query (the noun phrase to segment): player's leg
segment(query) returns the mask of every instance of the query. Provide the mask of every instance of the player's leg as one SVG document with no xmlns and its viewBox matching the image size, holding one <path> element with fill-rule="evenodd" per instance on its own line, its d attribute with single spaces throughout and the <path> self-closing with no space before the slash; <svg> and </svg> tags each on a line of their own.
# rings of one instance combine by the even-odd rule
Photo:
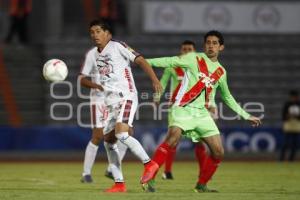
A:
<svg viewBox="0 0 300 200">
<path fill-rule="evenodd" d="M 98 149 L 99 144 L 101 141 L 103 137 L 103 128 L 93 128 L 92 131 L 92 136 L 91 140 L 88 144 L 86 148 L 84 160 L 83 170 L 81 182 L 85 183 L 89 183 L 93 182 L 91 175 L 91 171 L 94 164 Z"/>
<path fill-rule="evenodd" d="M 132 127 L 132 124 L 137 107 L 137 99 L 133 99 L 135 100 L 125 100 L 120 107 L 120 112 L 118 113 L 117 120 L 115 127 L 116 137 L 131 150 L 131 152 L 141 160 L 145 167 L 144 174 L 141 180 L 141 182 L 151 178 L 153 175 L 158 169 L 158 167 L 156 163 L 151 160 L 146 152 L 138 140 L 128 134 L 130 127 Z"/>
<path fill-rule="evenodd" d="M 174 107 L 170 108 L 168 117 L 169 123 L 169 127 L 168 132 L 164 141 L 164 142 L 159 145 L 154 154 L 153 159 L 156 163 L 160 166 L 164 164 L 167 158 L 168 153 L 175 150 L 177 145 L 180 140 L 182 133 L 182 131 L 187 130 L 187 126 L 189 128 L 191 119 L 189 119 L 190 115 L 184 108 L 176 106 L 172 106 Z"/>
<path fill-rule="evenodd" d="M 172 180 L 174 179 L 172 171 L 172 168 L 176 153 L 177 145 L 175 148 L 168 152 L 167 157 L 165 163 L 165 167 L 162 177 L 165 180 Z"/>
<path fill-rule="evenodd" d="M 164 164 L 167 158 L 168 153 L 175 150 L 177 145 L 180 140 L 183 131 L 187 131 L 191 124 L 189 123 L 194 120 L 190 120 L 191 115 L 184 108 L 177 106 L 173 106 L 170 110 L 170 115 L 172 116 L 169 121 L 169 127 L 167 135 L 164 141 L 158 147 L 154 153 L 153 157 L 153 161 L 155 161 L 159 166 L 160 167 Z M 154 174 L 154 176 L 150 180 L 152 181 L 148 181 L 143 184 L 143 188 L 146 190 L 150 190 L 151 191 L 154 186 L 154 181 L 156 174 Z"/>
<path fill-rule="evenodd" d="M 104 142 L 105 140 L 104 145 L 107 155 L 110 170 L 111 170 L 114 180 L 114 185 L 110 188 L 104 191 L 111 193 L 122 192 L 126 192 L 126 188 L 122 171 L 121 162 L 121 161 L 117 144 L 117 139 L 115 136 L 115 132 L 116 131 L 112 130 L 107 135 L 105 131 Z"/>
<path fill-rule="evenodd" d="M 212 177 L 216 171 L 224 155 L 224 151 L 220 135 L 216 134 L 211 136 L 202 138 L 203 140 L 208 146 L 211 152 L 211 155 L 207 156 L 205 163 L 202 170 L 201 169 L 201 174 L 198 180 L 197 184 L 195 188 L 195 191 L 200 192 L 218 192 L 215 190 L 211 190 L 207 188 L 207 184 L 208 182 Z"/>
<path fill-rule="evenodd" d="M 162 178 L 165 180 L 171 180 L 173 179 L 172 168 L 174 160 L 176 154 L 177 144 L 176 147 L 171 149 L 172 150 L 168 151 L 165 163 L 165 167 L 164 171 L 162 175 Z M 172 114 L 170 111 L 168 114 L 168 125 L 170 125 L 170 122 L 173 121 L 172 118 Z"/>
<path fill-rule="evenodd" d="M 118 140 L 117 141 L 117 145 L 119 152 L 119 154 L 121 162 L 123 161 L 124 157 L 126 154 L 128 147 L 124 144 Z M 105 172 L 105 175 L 107 178 L 114 179 L 113 174 L 112 176 L 112 171 L 109 166 L 108 166 Z M 133 129 L 131 126 L 129 129 L 129 135 L 132 136 L 133 134 Z"/>
<path fill-rule="evenodd" d="M 282 161 L 286 160 L 285 159 L 286 152 L 288 148 L 289 142 L 288 138 L 289 134 L 288 133 L 284 133 L 284 138 L 283 143 L 281 147 L 279 160 Z"/>
<path fill-rule="evenodd" d="M 94 164 L 98 149 L 98 147 L 103 137 L 104 118 L 106 110 L 104 108 L 104 101 L 101 99 L 93 99 L 91 102 L 90 109 L 91 121 L 92 133 L 92 137 L 86 148 L 84 160 L 83 170 L 81 182 L 90 183 L 92 182 L 91 171 Z"/>
<path fill-rule="evenodd" d="M 288 159 L 290 160 L 288 161 L 294 161 L 296 155 L 297 149 L 298 143 L 297 145 L 298 141 L 298 135 L 296 132 L 295 134 L 291 134 L 291 147 L 290 154 Z"/>
<path fill-rule="evenodd" d="M 128 128 L 125 127 L 129 125 L 122 123 L 117 123 L 116 126 L 116 137 L 123 143 L 128 146 L 128 147 L 135 156 L 139 158 L 144 165 L 144 171 L 140 181 L 142 185 L 143 184 L 151 180 L 153 176 L 158 172 L 159 166 L 153 161 L 150 158 L 139 142 L 138 140 L 131 136 L 129 136 L 128 132 Z"/>
<path fill-rule="evenodd" d="M 201 140 L 197 141 L 195 141 L 195 148 L 194 150 L 196 159 L 197 159 L 199 171 L 198 173 L 198 177 L 200 177 L 202 173 L 203 167 L 204 169 L 205 162 L 208 156 L 206 149 L 206 147 L 205 143 Z M 210 106 L 208 109 L 209 112 L 212 118 L 216 123 L 216 121 L 218 117 L 218 112 L 216 107 Z"/>
<path fill-rule="evenodd" d="M 169 152 L 172 151 L 176 150 L 176 147 L 178 143 L 180 140 L 182 131 L 181 128 L 180 128 L 176 126 L 169 127 L 167 135 L 164 141 L 158 147 L 155 152 L 153 156 L 153 160 L 161 167 L 165 162 L 167 158 Z"/>
<path fill-rule="evenodd" d="M 179 141 L 180 141 L 182 129 L 176 126 L 173 126 L 169 128 L 168 131 L 167 135 L 164 141 L 158 147 L 154 153 L 153 156 L 152 160 L 156 163 L 157 163 L 160 168 L 166 161 L 168 155 L 170 151 L 172 151 L 176 150 L 176 147 Z M 158 170 L 153 174 L 151 178 L 143 182 L 141 182 L 144 190 L 150 192 L 154 192 L 155 190 L 155 181 L 154 181 Z M 143 176 L 142 179 L 143 181 Z"/>
<path fill-rule="evenodd" d="M 194 150 L 196 159 L 197 159 L 199 171 L 198 173 L 199 177 L 201 176 L 204 165 L 206 160 L 208 156 L 206 150 L 205 144 L 201 141 L 200 141 L 196 143 L 195 144 L 195 148 Z"/>
<path fill-rule="evenodd" d="M 195 112 L 194 118 L 195 117 L 194 123 L 197 124 L 194 130 L 190 131 L 184 132 L 184 135 L 190 138 L 195 142 L 201 140 L 206 143 L 210 150 L 211 154 L 206 156 L 205 162 L 202 163 L 201 173 L 196 184 L 195 191 L 200 192 L 216 192 L 215 190 L 211 190 L 207 188 L 207 184 L 215 172 L 224 154 L 224 151 L 219 131 L 216 125 L 209 112 L 205 109 L 200 109 Z"/>
</svg>

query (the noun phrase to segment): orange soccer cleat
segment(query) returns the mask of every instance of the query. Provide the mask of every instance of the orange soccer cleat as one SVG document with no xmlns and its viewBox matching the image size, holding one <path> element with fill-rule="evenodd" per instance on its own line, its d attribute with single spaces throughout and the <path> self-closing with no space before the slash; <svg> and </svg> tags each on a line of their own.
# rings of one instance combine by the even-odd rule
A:
<svg viewBox="0 0 300 200">
<path fill-rule="evenodd" d="M 155 162 L 152 159 L 150 162 L 146 164 L 144 170 L 143 174 L 141 178 L 141 184 L 147 183 L 148 182 L 152 179 L 153 179 L 159 169 L 159 165 Z"/>
<path fill-rule="evenodd" d="M 125 183 L 123 182 L 119 183 L 116 183 L 110 188 L 104 191 L 107 193 L 123 193 L 127 191 L 126 188 Z"/>
</svg>

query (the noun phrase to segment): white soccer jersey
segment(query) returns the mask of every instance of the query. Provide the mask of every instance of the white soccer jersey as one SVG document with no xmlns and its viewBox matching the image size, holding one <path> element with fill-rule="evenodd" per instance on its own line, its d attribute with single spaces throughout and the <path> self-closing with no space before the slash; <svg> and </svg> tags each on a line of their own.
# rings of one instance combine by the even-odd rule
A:
<svg viewBox="0 0 300 200">
<path fill-rule="evenodd" d="M 137 92 L 131 70 L 130 63 L 134 61 L 139 54 L 132 49 L 124 43 L 118 41 L 110 40 L 103 50 L 99 52 L 96 46 L 87 53 L 85 61 L 81 71 L 82 75 L 91 76 L 92 81 L 100 85 L 104 88 L 104 92 L 105 98 L 107 104 L 111 104 L 120 101 L 120 99 L 132 99 L 137 96 Z M 100 96 L 104 93 L 94 89 L 93 89 L 91 92 L 91 96 Z"/>
</svg>

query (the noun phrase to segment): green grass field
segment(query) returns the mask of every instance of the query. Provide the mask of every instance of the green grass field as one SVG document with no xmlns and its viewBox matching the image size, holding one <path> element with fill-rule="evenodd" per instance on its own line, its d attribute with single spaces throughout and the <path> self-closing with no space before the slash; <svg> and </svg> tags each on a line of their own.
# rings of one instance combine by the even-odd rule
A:
<svg viewBox="0 0 300 200">
<path fill-rule="evenodd" d="M 218 189 L 221 193 L 196 193 L 192 190 L 196 181 L 197 171 L 197 167 L 196 163 L 190 162 L 176 162 L 174 165 L 174 172 L 175 180 L 171 181 L 167 181 L 161 180 L 161 174 L 158 175 L 156 193 L 144 193 L 139 184 L 139 180 L 142 170 L 141 163 L 125 162 L 123 168 L 124 174 L 127 181 L 128 194 L 106 194 L 101 192 L 112 185 L 112 181 L 103 176 L 106 164 L 104 163 L 97 163 L 94 168 L 94 178 L 95 182 L 92 184 L 83 184 L 79 182 L 82 167 L 81 163 L 0 163 L 0 200 L 12 200 L 16 199 L 37 200 L 58 200 L 62 199 L 79 200 L 90 200 L 103 199 L 107 200 L 120 199 L 140 200 L 147 199 L 177 200 L 184 199 L 237 200 L 280 199 L 287 200 L 291 199 L 300 200 L 300 163 L 280 163 L 270 162 L 266 163 L 258 162 L 225 162 L 220 166 L 218 171 L 209 185 L 212 188 Z"/>
</svg>

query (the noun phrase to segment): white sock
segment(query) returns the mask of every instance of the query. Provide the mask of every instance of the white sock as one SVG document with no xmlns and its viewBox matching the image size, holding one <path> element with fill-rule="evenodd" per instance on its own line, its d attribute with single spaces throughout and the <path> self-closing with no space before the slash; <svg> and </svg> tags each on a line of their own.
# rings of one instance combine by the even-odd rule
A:
<svg viewBox="0 0 300 200">
<path fill-rule="evenodd" d="M 116 142 L 119 151 L 119 155 L 121 162 L 121 164 L 123 160 L 128 148 L 127 146 L 118 140 L 117 143 Z M 112 172 L 112 169 L 111 171 L 110 166 L 108 166 L 107 169 L 108 172 Z"/>
<path fill-rule="evenodd" d="M 145 151 L 140 143 L 136 139 L 131 136 L 129 136 L 128 132 L 123 132 L 116 134 L 116 137 L 131 150 L 131 152 L 135 155 L 144 163 L 146 163 L 150 161 L 151 160 Z"/>
<path fill-rule="evenodd" d="M 120 159 L 122 162 L 126 154 L 128 148 L 127 145 L 123 144 L 125 143 L 120 142 L 120 140 L 118 140 L 117 143 L 118 150 L 119 150 Z"/>
<path fill-rule="evenodd" d="M 121 163 L 119 155 L 119 153 L 118 149 L 117 144 L 112 144 L 105 142 L 104 141 L 104 146 L 106 150 L 109 164 L 109 168 L 110 168 L 114 178 L 115 183 L 116 182 L 124 182 L 124 180 L 121 167 Z"/>
<path fill-rule="evenodd" d="M 83 176 L 88 175 L 92 174 L 91 173 L 92 168 L 94 164 L 95 159 L 97 154 L 98 146 L 93 144 L 90 140 L 86 148 L 84 160 L 83 172 L 82 174 Z"/>
</svg>

